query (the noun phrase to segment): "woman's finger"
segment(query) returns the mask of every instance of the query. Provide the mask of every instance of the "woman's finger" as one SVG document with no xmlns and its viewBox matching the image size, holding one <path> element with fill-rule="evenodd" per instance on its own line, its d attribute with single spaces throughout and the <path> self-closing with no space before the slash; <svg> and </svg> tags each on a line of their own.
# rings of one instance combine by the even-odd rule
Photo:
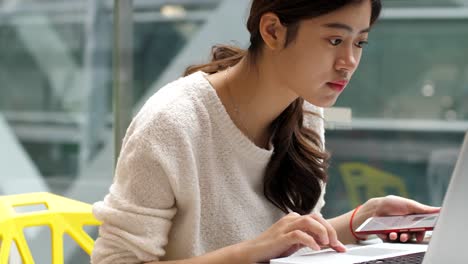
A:
<svg viewBox="0 0 468 264">
<path fill-rule="evenodd" d="M 295 212 L 292 212 L 288 214 L 282 218 L 281 218 L 279 222 L 287 224 L 288 223 L 295 220 L 296 219 L 300 218 L 301 216 L 301 215 Z"/>
<path fill-rule="evenodd" d="M 311 217 L 317 221 L 325 227 L 328 235 L 329 242 L 329 246 L 333 249 L 338 252 L 345 252 L 346 248 L 338 239 L 336 231 L 331 224 L 327 221 L 321 216 L 317 214 L 311 214 L 310 217 Z"/>
<path fill-rule="evenodd" d="M 278 257 L 286 257 L 291 255 L 296 252 L 300 249 L 304 247 L 304 245 L 300 244 L 296 244 L 294 245 L 287 250 L 287 251 L 283 253 Z"/>
<path fill-rule="evenodd" d="M 292 224 L 290 223 L 295 221 L 294 220 L 301 218 L 301 215 L 297 214 L 299 213 L 292 212 L 283 217 L 276 223 L 275 222 L 275 226 L 282 230 L 287 229 Z"/>
<path fill-rule="evenodd" d="M 422 231 L 424 232 L 418 232 L 414 233 L 414 235 L 416 239 L 417 242 L 419 243 L 423 242 L 423 241 L 425 237 L 425 233 L 427 232 Z"/>
<path fill-rule="evenodd" d="M 317 242 L 318 243 L 325 245 L 329 245 L 329 240 L 327 231 L 325 227 L 317 221 L 314 219 L 306 215 L 299 218 L 290 223 L 284 232 L 284 233 L 288 233 L 295 230 L 300 230 L 309 234 L 314 237 L 314 238 Z"/>
<path fill-rule="evenodd" d="M 399 237 L 400 242 L 403 242 L 404 243 L 409 241 L 410 237 L 411 236 L 407 233 L 401 233 Z"/>
<path fill-rule="evenodd" d="M 381 240 L 385 241 L 389 240 L 389 235 L 387 234 L 377 234 L 377 235 Z"/>
<path fill-rule="evenodd" d="M 313 237 L 304 232 L 300 230 L 295 230 L 290 232 L 283 235 L 283 240 L 285 244 L 292 246 L 299 244 L 306 246 L 314 250 L 318 250 L 322 249 L 320 247 Z"/>
<path fill-rule="evenodd" d="M 435 207 L 426 205 L 413 200 L 409 200 L 408 198 L 407 203 L 408 213 L 412 214 L 416 214 L 418 213 L 422 214 L 427 213 L 436 213 L 440 212 L 441 207 Z"/>
</svg>

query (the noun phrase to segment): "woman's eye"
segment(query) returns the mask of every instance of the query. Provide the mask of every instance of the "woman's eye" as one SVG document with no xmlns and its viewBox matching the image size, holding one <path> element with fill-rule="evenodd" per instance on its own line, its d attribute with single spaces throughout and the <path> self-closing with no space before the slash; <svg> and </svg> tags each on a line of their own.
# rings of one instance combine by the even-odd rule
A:
<svg viewBox="0 0 468 264">
<path fill-rule="evenodd" d="M 331 45 L 336 46 L 340 44 L 341 42 L 342 44 L 342 39 L 331 39 L 329 40 Z"/>
<path fill-rule="evenodd" d="M 360 41 L 356 43 L 356 46 L 360 48 L 364 48 L 362 47 L 368 44 L 368 41 Z"/>
</svg>

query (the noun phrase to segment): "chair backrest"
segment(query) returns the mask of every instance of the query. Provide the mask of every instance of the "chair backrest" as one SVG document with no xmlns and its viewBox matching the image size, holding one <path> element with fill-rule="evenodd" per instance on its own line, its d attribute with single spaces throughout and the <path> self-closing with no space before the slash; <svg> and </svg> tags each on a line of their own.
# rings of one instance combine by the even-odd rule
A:
<svg viewBox="0 0 468 264">
<path fill-rule="evenodd" d="M 408 197 L 408 192 L 405 184 L 401 177 L 380 170 L 359 162 L 348 162 L 340 165 L 339 168 L 346 188 L 348 192 L 352 207 L 354 207 L 373 197 L 378 197 L 390 194 L 396 194 L 401 196 Z"/>
<path fill-rule="evenodd" d="M 52 264 L 64 264 L 63 245 L 63 240 L 64 234 L 68 234 L 86 253 L 90 254 L 94 245 L 94 241 L 83 229 L 84 226 L 97 226 L 101 223 L 92 216 L 91 205 L 74 200 L 49 193 L 44 192 L 42 193 L 34 193 L 4 196 L 0 196 L 0 263 L 8 263 L 9 255 L 12 243 L 15 243 L 21 256 L 23 263 L 28 264 L 35 263 L 32 255 L 24 236 L 24 228 L 40 226 L 46 226 L 50 228 L 51 232 Z M 18 213 L 15 208 L 35 205 L 44 205 L 46 210 L 22 213 Z"/>
</svg>

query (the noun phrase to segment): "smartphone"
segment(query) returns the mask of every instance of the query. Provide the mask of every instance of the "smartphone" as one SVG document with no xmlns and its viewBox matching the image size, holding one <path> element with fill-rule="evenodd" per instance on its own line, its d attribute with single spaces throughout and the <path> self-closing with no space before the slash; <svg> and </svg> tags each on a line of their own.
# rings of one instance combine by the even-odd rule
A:
<svg viewBox="0 0 468 264">
<path fill-rule="evenodd" d="M 373 217 L 369 218 L 355 230 L 355 233 L 359 235 L 360 234 L 366 235 L 373 234 L 387 234 L 393 232 L 409 232 L 428 231 L 433 230 L 438 218 L 439 213 L 434 213 L 432 214 L 415 214 L 411 215 L 395 216 Z"/>
</svg>

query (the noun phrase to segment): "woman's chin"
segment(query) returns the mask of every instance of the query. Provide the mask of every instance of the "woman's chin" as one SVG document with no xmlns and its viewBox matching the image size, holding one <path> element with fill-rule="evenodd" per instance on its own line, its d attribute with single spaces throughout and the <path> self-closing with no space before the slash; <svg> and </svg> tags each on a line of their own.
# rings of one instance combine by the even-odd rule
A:
<svg viewBox="0 0 468 264">
<path fill-rule="evenodd" d="M 333 97 L 335 98 L 327 98 L 327 100 L 308 100 L 304 98 L 304 100 L 318 107 L 327 108 L 333 107 L 335 104 L 337 100 L 337 97 Z"/>
</svg>

